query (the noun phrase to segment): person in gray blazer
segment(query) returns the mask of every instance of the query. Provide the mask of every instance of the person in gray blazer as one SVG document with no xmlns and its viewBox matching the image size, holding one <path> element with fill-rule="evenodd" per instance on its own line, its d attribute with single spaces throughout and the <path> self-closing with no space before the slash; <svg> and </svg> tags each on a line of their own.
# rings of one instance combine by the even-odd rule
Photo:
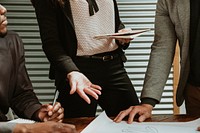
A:
<svg viewBox="0 0 200 133">
<path fill-rule="evenodd" d="M 155 37 L 151 49 L 150 59 L 145 77 L 143 88 L 141 96 L 141 105 L 137 106 L 132 106 L 126 110 L 122 111 L 116 118 L 115 121 L 118 122 L 122 120 L 125 116 L 129 115 L 128 123 L 131 123 L 136 114 L 139 114 L 139 121 L 143 121 L 151 116 L 152 108 L 161 100 L 161 96 L 169 74 L 173 62 L 177 40 L 180 48 L 180 75 L 179 82 L 176 95 L 176 102 L 178 106 L 182 105 L 183 101 L 185 100 L 186 109 L 186 113 L 192 115 L 200 115 L 200 55 L 200 0 L 158 0 L 157 4 L 155 22 Z"/>
<path fill-rule="evenodd" d="M 53 132 L 57 132 L 76 133 L 75 126 L 67 124 L 61 123 L 63 119 L 64 115 L 64 110 L 61 106 L 61 104 L 57 102 L 54 106 L 47 104 L 42 105 L 39 101 L 35 94 L 25 66 L 25 60 L 23 44 L 21 38 L 13 31 L 8 31 L 7 26 L 6 9 L 0 4 L 0 133 L 19 133 L 24 132 L 22 133 L 32 132 L 37 133 L 42 132 L 46 133 Z M 32 119 L 36 121 L 40 121 L 42 123 L 37 123 L 31 124 L 25 123 L 21 124 L 15 123 L 7 123 L 8 119 L 7 119 L 6 115 L 10 106 L 17 116 L 21 118 Z M 52 121 L 50 122 L 43 122 L 45 121 Z"/>
</svg>

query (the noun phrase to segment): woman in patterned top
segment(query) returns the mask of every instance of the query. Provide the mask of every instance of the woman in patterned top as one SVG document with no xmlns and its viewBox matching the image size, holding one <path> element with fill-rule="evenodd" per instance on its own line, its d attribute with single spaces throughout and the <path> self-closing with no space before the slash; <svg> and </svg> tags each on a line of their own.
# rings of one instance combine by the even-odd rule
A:
<svg viewBox="0 0 200 133">
<path fill-rule="evenodd" d="M 110 38 L 97 40 L 93 38 L 95 35 L 106 34 L 110 34 L 118 32 L 125 32 L 124 26 L 120 20 L 117 4 L 116 0 L 32 0 L 33 6 L 34 6 L 39 26 L 43 49 L 50 63 L 50 71 L 49 75 L 50 79 L 55 79 L 55 84 L 60 93 L 58 100 L 65 109 L 65 117 L 95 116 L 96 110 L 98 104 L 104 110 L 105 110 L 108 116 L 115 116 L 122 110 L 127 108 L 131 105 L 135 105 L 139 104 L 135 90 L 128 76 L 123 64 L 126 60 L 123 50 L 127 49 L 129 45 L 130 39 L 114 39 Z"/>
</svg>

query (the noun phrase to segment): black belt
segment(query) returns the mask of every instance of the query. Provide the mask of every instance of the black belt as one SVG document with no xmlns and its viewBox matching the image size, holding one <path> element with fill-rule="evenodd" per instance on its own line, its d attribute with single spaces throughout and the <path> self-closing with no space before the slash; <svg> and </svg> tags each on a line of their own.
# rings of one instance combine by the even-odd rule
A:
<svg viewBox="0 0 200 133">
<path fill-rule="evenodd" d="M 109 55 L 90 55 L 80 56 L 76 56 L 78 60 L 79 59 L 95 59 L 105 61 L 110 61 L 120 57 L 120 55 L 118 54 L 113 54 Z"/>
</svg>

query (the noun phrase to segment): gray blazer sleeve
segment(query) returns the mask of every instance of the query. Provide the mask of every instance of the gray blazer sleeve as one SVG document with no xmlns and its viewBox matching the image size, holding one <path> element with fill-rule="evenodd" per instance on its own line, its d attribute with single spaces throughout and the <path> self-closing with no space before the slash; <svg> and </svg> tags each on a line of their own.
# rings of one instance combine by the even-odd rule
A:
<svg viewBox="0 0 200 133">
<path fill-rule="evenodd" d="M 0 133 L 12 133 L 14 128 L 16 124 L 17 123 L 10 123 L 4 122 L 0 122 Z"/>
<path fill-rule="evenodd" d="M 162 94 L 164 88 L 169 75 L 173 60 L 174 56 L 177 38 L 176 33 L 174 29 L 174 25 L 170 17 L 171 14 L 175 12 L 170 10 L 174 4 L 174 0 L 168 0 L 166 3 L 166 0 L 158 0 L 156 12 L 155 23 L 155 36 L 154 41 L 151 47 L 151 51 L 150 58 L 145 76 L 144 84 L 142 92 L 141 99 L 146 98 L 151 98 L 160 101 Z"/>
</svg>

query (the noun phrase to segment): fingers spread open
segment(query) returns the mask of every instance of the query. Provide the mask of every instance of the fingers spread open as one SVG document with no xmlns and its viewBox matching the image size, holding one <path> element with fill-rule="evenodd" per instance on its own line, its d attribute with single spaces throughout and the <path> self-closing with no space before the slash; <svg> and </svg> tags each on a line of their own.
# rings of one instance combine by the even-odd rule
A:
<svg viewBox="0 0 200 133">
<path fill-rule="evenodd" d="M 75 81 L 71 81 L 70 84 L 71 87 L 70 94 L 74 94 L 76 91 L 77 83 Z"/>
<path fill-rule="evenodd" d="M 91 87 L 99 90 L 103 90 L 102 89 L 99 85 L 91 84 Z"/>
<path fill-rule="evenodd" d="M 101 87 L 97 85 L 92 84 L 89 88 L 90 89 L 95 93 L 99 95 L 101 95 L 101 90 L 100 92 L 101 88 Z"/>
<path fill-rule="evenodd" d="M 93 97 L 97 100 L 98 98 L 98 96 L 95 92 L 96 90 L 90 87 L 89 88 L 85 88 L 84 91 L 85 93 Z"/>
<path fill-rule="evenodd" d="M 91 102 L 89 98 L 82 89 L 78 90 L 77 91 L 77 92 L 81 98 L 83 98 L 89 105 Z"/>
</svg>

